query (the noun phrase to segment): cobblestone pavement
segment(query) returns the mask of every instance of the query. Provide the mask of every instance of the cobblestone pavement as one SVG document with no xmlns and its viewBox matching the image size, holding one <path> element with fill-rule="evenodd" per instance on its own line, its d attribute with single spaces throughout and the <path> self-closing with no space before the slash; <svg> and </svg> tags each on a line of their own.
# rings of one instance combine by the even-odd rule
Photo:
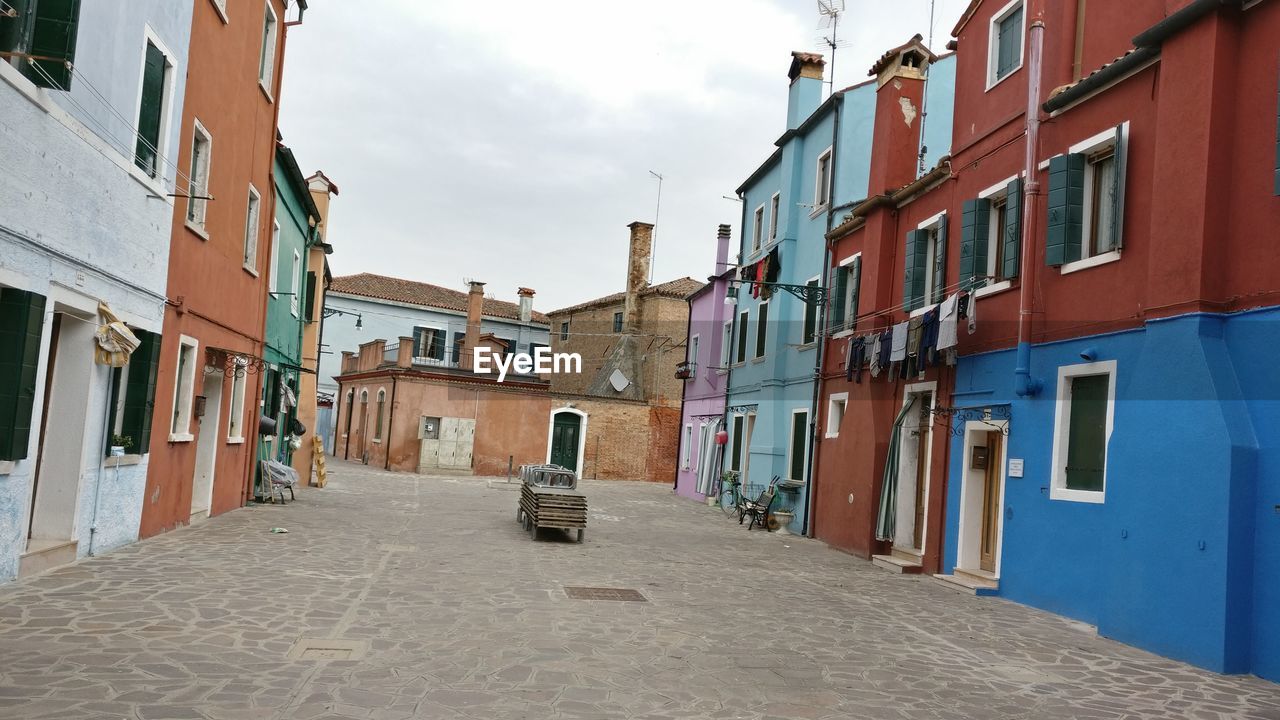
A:
<svg viewBox="0 0 1280 720">
<path fill-rule="evenodd" d="M 551 532 L 535 543 L 515 523 L 516 492 L 488 488 L 482 480 L 396 475 L 335 463 L 328 489 L 303 491 L 296 504 L 252 507 L 33 579 L 0 587 L 0 718 L 469 718 L 479 720 L 582 718 L 1254 718 L 1280 719 L 1280 687 L 1255 678 L 1218 676 L 1111 642 L 1076 624 L 1003 601 L 959 595 L 925 579 L 894 576 L 815 542 L 745 530 L 711 509 L 674 497 L 662 486 L 627 483 L 583 483 L 592 507 L 584 545 Z M 565 586 L 634 588 L 648 601 L 569 600 Z M 319 640 L 309 652 L 295 644 L 304 639 Z"/>
</svg>

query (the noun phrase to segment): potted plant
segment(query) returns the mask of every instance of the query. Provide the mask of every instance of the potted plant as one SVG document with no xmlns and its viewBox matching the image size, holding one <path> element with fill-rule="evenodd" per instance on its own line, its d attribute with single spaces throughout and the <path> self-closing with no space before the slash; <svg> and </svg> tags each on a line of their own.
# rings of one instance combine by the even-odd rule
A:
<svg viewBox="0 0 1280 720">
<path fill-rule="evenodd" d="M 727 470 L 722 472 L 720 479 L 720 485 L 718 490 L 718 494 L 706 496 L 708 505 L 713 507 L 719 504 L 720 498 L 727 492 L 731 492 L 733 487 L 739 483 L 739 472 L 731 470 Z"/>
<path fill-rule="evenodd" d="M 795 514 L 790 501 L 786 498 L 786 494 L 779 494 L 777 501 L 777 509 L 772 510 L 770 513 L 772 521 L 770 525 L 778 535 L 791 535 L 792 533 L 789 528 L 790 524 L 794 521 Z"/>
<path fill-rule="evenodd" d="M 120 457 L 126 454 L 126 449 L 132 446 L 133 442 L 131 436 L 116 435 L 112 434 L 110 453 L 111 457 Z"/>
</svg>

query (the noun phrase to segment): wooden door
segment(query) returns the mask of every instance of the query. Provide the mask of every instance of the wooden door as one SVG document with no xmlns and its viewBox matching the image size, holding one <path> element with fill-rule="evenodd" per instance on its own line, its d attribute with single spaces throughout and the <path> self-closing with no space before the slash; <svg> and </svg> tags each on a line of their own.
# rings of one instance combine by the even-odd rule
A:
<svg viewBox="0 0 1280 720">
<path fill-rule="evenodd" d="M 980 551 L 980 570 L 994 573 L 996 566 L 996 555 L 999 537 L 999 512 L 1001 492 L 1001 469 L 1003 465 L 1003 434 L 998 431 L 987 432 L 987 463 L 985 471 Z"/>
<path fill-rule="evenodd" d="M 555 415 L 553 420 L 552 443 L 550 457 L 551 463 L 577 472 L 578 452 L 580 440 L 581 418 L 574 413 L 564 412 Z"/>
</svg>

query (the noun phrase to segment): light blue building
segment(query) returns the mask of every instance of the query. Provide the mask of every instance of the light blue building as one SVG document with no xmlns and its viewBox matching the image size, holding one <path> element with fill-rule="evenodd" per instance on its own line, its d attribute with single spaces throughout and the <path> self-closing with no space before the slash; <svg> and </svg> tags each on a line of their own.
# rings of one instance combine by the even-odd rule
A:
<svg viewBox="0 0 1280 720">
<path fill-rule="evenodd" d="M 341 374 L 342 352 L 357 353 L 361 344 L 378 339 L 386 340 L 389 346 L 395 344 L 398 338 L 413 338 L 415 366 L 458 368 L 460 344 L 466 332 L 469 293 L 426 283 L 366 273 L 334 278 L 326 294 L 319 366 L 318 393 L 335 397 L 335 404 L 344 400 L 336 397 L 338 386 L 334 378 Z M 484 299 L 481 321 L 481 335 L 488 334 L 506 342 L 509 352 L 532 352 L 536 347 L 550 347 L 548 319 L 543 313 L 533 311 L 534 290 L 519 287 L 517 304 L 488 297 Z M 324 431 L 326 449 L 333 453 L 334 413 Z"/>
<path fill-rule="evenodd" d="M 146 477 L 156 367 L 165 300 L 180 124 L 193 5 L 190 0 L 84 0 L 78 3 L 42 3 L 8 0 L 17 13 L 0 17 L 0 122 L 0 327 L 0 583 L 137 540 Z M 129 328 L 141 345 L 111 366 L 95 356 L 95 332 L 109 317 L 99 312 L 103 304 Z M 109 457 L 112 445 L 122 448 L 123 456 Z"/>
<path fill-rule="evenodd" d="M 825 287 L 828 256 L 826 238 L 833 219 L 867 197 L 877 90 L 875 79 L 840 90 L 824 100 L 824 61 L 821 55 L 796 52 L 791 65 L 786 128 L 776 143 L 777 149 L 736 191 L 743 202 L 738 278 L 817 289 Z M 808 486 L 812 456 L 816 380 L 821 361 L 823 305 L 812 290 L 759 289 L 743 283 L 726 326 L 723 364 L 730 368 L 726 424 L 729 436 L 724 469 L 739 471 L 750 493 L 761 491 L 776 476 L 783 482 L 779 502 L 797 514 L 791 529 L 798 532 L 808 529 Z M 925 124 L 922 164 L 929 168 L 950 149 L 950 97 L 954 92 L 954 55 L 932 64 L 925 105 L 938 108 L 938 116 Z"/>
</svg>

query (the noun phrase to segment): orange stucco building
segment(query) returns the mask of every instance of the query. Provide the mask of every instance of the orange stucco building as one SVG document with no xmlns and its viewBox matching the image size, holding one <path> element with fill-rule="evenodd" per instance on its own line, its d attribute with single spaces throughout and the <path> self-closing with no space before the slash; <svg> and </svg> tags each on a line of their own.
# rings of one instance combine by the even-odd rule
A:
<svg viewBox="0 0 1280 720">
<path fill-rule="evenodd" d="M 151 458 L 140 528 L 141 537 L 149 536 L 242 506 L 251 495 L 261 381 L 263 334 L 275 198 L 271 173 L 275 149 L 288 5 L 304 10 L 307 3 L 281 0 L 244 0 L 223 6 L 209 2 L 195 3 L 178 156 L 180 179 L 174 211 L 165 318 L 150 442 Z"/>
</svg>

